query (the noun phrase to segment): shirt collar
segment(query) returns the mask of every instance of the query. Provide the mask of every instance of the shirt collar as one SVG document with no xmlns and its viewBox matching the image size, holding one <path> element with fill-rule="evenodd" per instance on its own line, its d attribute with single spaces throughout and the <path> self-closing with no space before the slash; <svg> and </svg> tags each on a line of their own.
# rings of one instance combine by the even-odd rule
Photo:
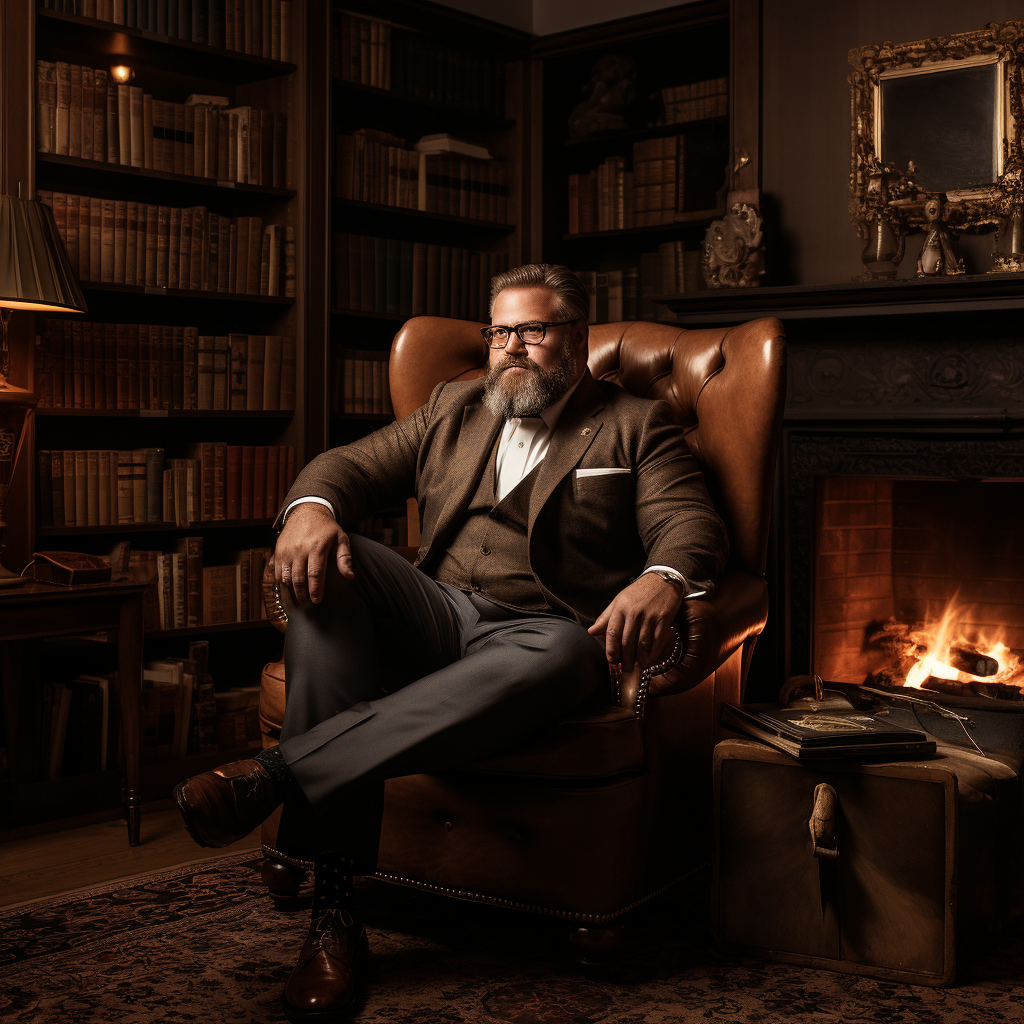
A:
<svg viewBox="0 0 1024 1024">
<path fill-rule="evenodd" d="M 582 380 L 584 375 L 581 376 L 560 399 L 539 413 L 539 417 L 544 423 L 549 431 L 553 431 L 561 414 L 578 386 Z M 507 420 L 507 428 L 510 435 L 520 424 L 523 418 L 515 417 Z"/>
</svg>

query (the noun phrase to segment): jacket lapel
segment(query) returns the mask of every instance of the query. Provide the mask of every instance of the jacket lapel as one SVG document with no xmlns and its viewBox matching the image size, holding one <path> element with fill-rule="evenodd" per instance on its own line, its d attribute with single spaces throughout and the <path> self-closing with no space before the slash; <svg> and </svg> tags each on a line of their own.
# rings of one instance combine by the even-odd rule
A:
<svg viewBox="0 0 1024 1024">
<path fill-rule="evenodd" d="M 444 541 L 449 530 L 468 505 L 473 492 L 483 472 L 501 425 L 501 420 L 493 415 L 482 402 L 479 401 L 464 408 L 461 428 L 455 450 L 451 453 L 452 471 L 448 479 L 450 485 L 449 494 L 439 515 L 429 543 L 432 551 L 439 542 Z"/>
<path fill-rule="evenodd" d="M 542 464 L 531 496 L 528 523 L 528 533 L 532 533 L 533 526 L 542 507 L 563 479 L 578 463 L 594 440 L 602 425 L 599 414 L 604 408 L 603 394 L 588 370 L 561 414 L 552 434 L 547 453 Z"/>
</svg>

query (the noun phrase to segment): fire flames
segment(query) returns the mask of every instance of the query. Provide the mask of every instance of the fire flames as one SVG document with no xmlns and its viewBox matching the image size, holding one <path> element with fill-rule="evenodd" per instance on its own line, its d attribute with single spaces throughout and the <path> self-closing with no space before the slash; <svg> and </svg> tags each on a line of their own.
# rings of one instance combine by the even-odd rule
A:
<svg viewBox="0 0 1024 1024">
<path fill-rule="evenodd" d="M 890 670 L 875 674 L 873 681 L 916 688 L 959 693 L 973 691 L 979 695 L 1024 698 L 1024 666 L 1021 662 L 1022 652 L 1014 652 L 999 638 L 965 635 L 964 621 L 969 617 L 954 596 L 937 622 L 913 625 L 890 619 L 868 637 L 871 646 L 893 652 L 894 660 Z"/>
</svg>

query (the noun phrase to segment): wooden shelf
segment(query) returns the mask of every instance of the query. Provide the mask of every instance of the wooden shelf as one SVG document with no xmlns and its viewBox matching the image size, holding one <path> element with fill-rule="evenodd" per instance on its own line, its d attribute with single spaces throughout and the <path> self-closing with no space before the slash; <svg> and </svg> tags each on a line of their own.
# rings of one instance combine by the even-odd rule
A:
<svg viewBox="0 0 1024 1024">
<path fill-rule="evenodd" d="M 408 222 L 425 221 L 440 224 L 454 225 L 497 233 L 510 233 L 516 230 L 515 225 L 471 218 L 465 218 L 453 215 L 414 210 L 381 204 L 377 204 L 334 197 L 332 202 L 336 210 L 343 209 L 350 215 L 357 216 L 361 213 L 367 216 L 373 215 L 375 220 L 380 216 L 390 217 Z"/>
<path fill-rule="evenodd" d="M 108 189 L 120 199 L 130 195 L 168 206 L 169 199 L 188 205 L 205 205 L 209 203 L 264 203 L 286 201 L 297 194 L 291 189 L 219 181 L 212 179 L 48 153 L 37 152 L 35 156 L 37 168 L 37 182 L 51 188 L 62 186 L 77 189 Z"/>
<path fill-rule="evenodd" d="M 395 419 L 394 414 L 380 413 L 354 413 L 332 412 L 331 415 L 332 420 L 359 421 L 389 422 Z"/>
<path fill-rule="evenodd" d="M 149 298 L 163 298 L 186 299 L 190 301 L 259 303 L 268 305 L 285 306 L 294 305 L 295 297 L 257 295 L 253 294 L 175 289 L 156 286 L 128 285 L 97 282 L 81 282 L 81 289 L 86 292 L 107 292 Z"/>
<path fill-rule="evenodd" d="M 733 323 L 769 316 L 786 320 L 884 316 L 931 313 L 935 314 L 1024 309 L 1024 273 L 947 277 L 936 280 L 918 279 L 858 282 L 816 286 L 779 286 L 759 288 L 727 288 L 653 297 L 653 301 L 669 306 L 676 314 L 676 322 Z"/>
<path fill-rule="evenodd" d="M 656 236 L 708 226 L 713 220 L 724 216 L 724 210 L 702 210 L 677 214 L 677 219 L 671 223 L 630 228 L 581 233 L 567 234 L 563 235 L 563 241 L 571 242 L 580 240 L 603 239 L 651 235 Z"/>
<path fill-rule="evenodd" d="M 81 536 L 128 533 L 148 533 L 196 531 L 229 528 L 251 528 L 272 526 L 274 519 L 270 517 L 240 520 L 221 520 L 201 521 L 185 526 L 180 527 L 173 523 L 140 523 L 82 526 L 37 526 L 36 531 L 37 537 L 56 536 Z"/>
<path fill-rule="evenodd" d="M 269 620 L 253 620 L 247 621 L 222 623 L 218 624 L 206 624 L 190 627 L 146 631 L 144 635 L 146 639 L 200 636 L 213 633 L 231 632 L 256 629 L 272 628 Z"/>
<path fill-rule="evenodd" d="M 297 71 L 297 65 L 174 38 L 156 32 L 36 7 L 37 26 L 41 22 L 46 24 L 45 36 L 40 32 L 37 56 L 41 57 L 55 49 L 65 49 L 80 54 L 87 49 L 104 55 L 114 53 L 164 70 L 181 72 L 184 63 L 190 75 L 223 82 L 239 84 L 287 75 Z M 293 43 L 298 45 L 299 40 L 293 36 Z"/>
<path fill-rule="evenodd" d="M 293 410 L 276 411 L 224 410 L 185 410 L 93 409 L 37 407 L 36 415 L 42 417 L 136 418 L 229 419 L 290 419 L 295 415 Z"/>
<path fill-rule="evenodd" d="M 506 131 L 516 126 L 515 120 L 458 107 L 450 106 L 442 102 L 432 101 L 405 95 L 390 90 L 334 79 L 332 85 L 336 102 L 348 94 L 358 98 L 359 118 L 365 117 L 367 105 L 376 106 L 383 117 L 386 113 L 404 115 L 430 124 L 432 118 L 437 118 L 439 126 L 443 124 L 448 131 L 479 132 Z"/>
<path fill-rule="evenodd" d="M 699 129 L 720 126 L 724 128 L 728 125 L 728 116 L 717 116 L 683 123 L 658 125 L 590 136 L 580 139 L 565 139 L 564 146 L 574 149 L 583 147 L 599 149 L 615 149 L 623 144 L 680 134 Z"/>
</svg>

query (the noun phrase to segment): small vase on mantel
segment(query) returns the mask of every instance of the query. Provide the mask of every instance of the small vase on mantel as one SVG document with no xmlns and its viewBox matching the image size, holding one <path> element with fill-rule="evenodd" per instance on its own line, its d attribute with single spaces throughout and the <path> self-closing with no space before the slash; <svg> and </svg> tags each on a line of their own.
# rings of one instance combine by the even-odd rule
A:
<svg viewBox="0 0 1024 1024">
<path fill-rule="evenodd" d="M 882 211 L 878 211 L 867 224 L 868 239 L 862 254 L 865 271 L 859 280 L 881 280 L 894 279 L 904 254 L 905 240 L 901 225 L 897 219 Z"/>
<path fill-rule="evenodd" d="M 1008 213 L 999 217 L 996 235 L 996 246 L 992 256 L 992 265 L 987 273 L 1024 273 L 1024 205 L 1017 204 Z"/>
<path fill-rule="evenodd" d="M 893 167 L 882 167 L 876 164 L 875 169 L 868 175 L 865 199 L 865 216 L 862 225 L 868 239 L 861 257 L 865 270 L 857 280 L 865 281 L 894 279 L 904 254 L 904 232 L 901 217 L 888 204 L 891 180 L 900 176 Z"/>
</svg>

